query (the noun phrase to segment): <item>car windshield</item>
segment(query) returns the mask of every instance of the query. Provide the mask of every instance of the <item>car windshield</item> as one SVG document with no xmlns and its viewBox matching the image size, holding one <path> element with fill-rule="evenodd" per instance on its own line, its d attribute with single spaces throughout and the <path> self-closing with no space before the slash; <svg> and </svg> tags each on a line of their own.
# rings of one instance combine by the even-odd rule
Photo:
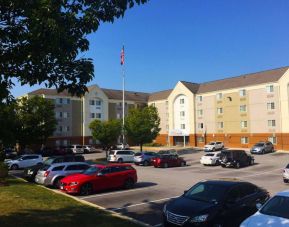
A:
<svg viewBox="0 0 289 227">
<path fill-rule="evenodd" d="M 289 219 L 289 214 L 288 210 L 289 204 L 289 197 L 281 196 L 274 196 L 260 211 L 260 213 L 267 215 L 275 216 L 284 218 Z"/>
<path fill-rule="evenodd" d="M 264 145 L 264 143 L 258 143 L 253 146 L 259 147 L 263 147 Z"/>
<path fill-rule="evenodd" d="M 219 202 L 224 196 L 226 192 L 226 187 L 219 185 L 215 184 L 203 183 L 198 183 L 198 184 L 194 186 L 188 191 L 184 194 L 184 197 L 194 200 L 196 200 L 213 203 Z"/>
<path fill-rule="evenodd" d="M 53 158 L 49 158 L 44 161 L 44 165 L 51 165 L 54 160 Z"/>
<path fill-rule="evenodd" d="M 136 156 L 140 156 L 144 153 L 139 152 L 134 155 Z"/>
<path fill-rule="evenodd" d="M 207 145 L 215 145 L 215 142 L 211 142 Z"/>
<path fill-rule="evenodd" d="M 206 154 L 203 156 L 214 156 L 214 154 Z"/>
<path fill-rule="evenodd" d="M 82 174 L 88 175 L 92 175 L 97 173 L 101 168 L 94 166 L 92 167 L 91 167 L 84 171 Z"/>
</svg>

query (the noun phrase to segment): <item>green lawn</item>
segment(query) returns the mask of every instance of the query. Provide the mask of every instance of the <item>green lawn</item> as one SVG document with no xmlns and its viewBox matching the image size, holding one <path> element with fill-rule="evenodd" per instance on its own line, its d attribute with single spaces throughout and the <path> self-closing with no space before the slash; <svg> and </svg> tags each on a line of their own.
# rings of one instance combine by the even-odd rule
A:
<svg viewBox="0 0 289 227">
<path fill-rule="evenodd" d="M 120 218 L 112 216 L 108 212 L 84 205 L 68 197 L 63 196 L 37 186 L 36 185 L 12 178 L 8 179 L 9 186 L 0 187 L 0 227 L 6 227 L 10 226 L 17 227 L 51 226 L 60 227 L 84 227 L 88 226 L 99 227 L 110 227 L 115 226 L 136 227 L 138 225 Z"/>
</svg>

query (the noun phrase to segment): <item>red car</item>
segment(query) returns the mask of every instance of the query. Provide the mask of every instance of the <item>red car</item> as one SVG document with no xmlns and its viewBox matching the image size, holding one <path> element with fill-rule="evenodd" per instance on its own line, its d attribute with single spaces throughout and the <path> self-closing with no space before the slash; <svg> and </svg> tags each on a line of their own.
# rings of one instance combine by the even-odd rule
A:
<svg viewBox="0 0 289 227">
<path fill-rule="evenodd" d="M 65 177 L 61 181 L 60 189 L 67 193 L 72 194 L 88 195 L 92 193 L 109 189 L 118 188 L 124 188 L 128 189 L 132 188 L 137 181 L 137 173 L 135 169 L 131 165 L 127 164 L 109 164 L 107 165 L 94 165 L 80 174 L 76 174 Z"/>
<path fill-rule="evenodd" d="M 165 168 L 169 167 L 184 166 L 186 165 L 186 161 L 182 158 L 177 156 L 178 155 L 161 155 L 157 157 L 152 159 L 152 165 L 155 167 L 161 167 Z"/>
</svg>

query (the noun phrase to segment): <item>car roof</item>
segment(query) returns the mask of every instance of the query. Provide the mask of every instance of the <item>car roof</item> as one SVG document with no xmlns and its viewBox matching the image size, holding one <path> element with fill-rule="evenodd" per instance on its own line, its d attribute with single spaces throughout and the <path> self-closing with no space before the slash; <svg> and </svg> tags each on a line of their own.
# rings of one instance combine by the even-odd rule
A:
<svg viewBox="0 0 289 227">
<path fill-rule="evenodd" d="M 84 162 L 64 162 L 60 163 L 56 163 L 49 165 L 54 167 L 58 166 L 67 165 L 65 166 L 70 165 L 81 164 L 85 164 L 90 165 L 88 163 Z"/>
<path fill-rule="evenodd" d="M 286 190 L 284 191 L 279 192 L 275 195 L 282 196 L 289 197 L 289 190 Z"/>
<path fill-rule="evenodd" d="M 228 152 L 232 152 L 230 151 L 235 152 L 241 152 L 239 151 L 244 152 L 242 151 L 247 152 L 245 150 L 235 149 L 230 149 L 221 151 L 223 153 Z"/>
<path fill-rule="evenodd" d="M 239 179 L 231 178 L 223 178 L 223 179 L 207 180 L 202 182 L 205 183 L 213 184 L 222 185 L 228 187 L 230 187 L 241 184 L 246 183 L 248 182 L 237 180 Z"/>
<path fill-rule="evenodd" d="M 25 154 L 20 156 L 23 156 L 21 157 L 30 156 L 42 156 L 39 154 Z"/>
</svg>

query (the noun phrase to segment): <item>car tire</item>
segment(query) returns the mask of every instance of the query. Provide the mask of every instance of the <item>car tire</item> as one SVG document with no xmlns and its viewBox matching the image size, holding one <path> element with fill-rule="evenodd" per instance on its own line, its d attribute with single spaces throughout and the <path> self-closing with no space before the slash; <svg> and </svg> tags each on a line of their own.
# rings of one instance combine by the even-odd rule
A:
<svg viewBox="0 0 289 227">
<path fill-rule="evenodd" d="M 265 150 L 263 148 L 262 152 L 263 156 L 265 154 Z"/>
<path fill-rule="evenodd" d="M 18 165 L 17 164 L 13 164 L 10 168 L 12 169 L 10 170 L 15 170 L 19 169 Z"/>
<path fill-rule="evenodd" d="M 83 185 L 82 185 L 80 189 L 80 195 L 84 196 L 92 194 L 93 190 L 93 188 L 91 183 L 87 183 Z"/>
<path fill-rule="evenodd" d="M 254 159 L 251 159 L 250 161 L 250 165 L 254 165 Z"/>
<path fill-rule="evenodd" d="M 240 168 L 240 164 L 241 163 L 237 162 L 235 167 L 238 169 Z"/>
<path fill-rule="evenodd" d="M 123 159 L 121 158 L 120 158 L 116 161 L 119 163 L 123 163 Z"/>
<path fill-rule="evenodd" d="M 63 177 L 60 177 L 56 178 L 53 182 L 53 187 L 57 189 L 61 188 L 60 187 L 60 182 Z"/>
<path fill-rule="evenodd" d="M 288 179 L 283 179 L 284 184 L 285 183 L 288 183 L 289 181 Z"/>
<path fill-rule="evenodd" d="M 164 163 L 163 167 L 166 168 L 168 168 L 168 163 Z"/>
<path fill-rule="evenodd" d="M 225 165 L 221 165 L 222 169 L 223 168 L 227 167 Z"/>
<path fill-rule="evenodd" d="M 126 189 L 132 189 L 134 187 L 134 183 L 133 179 L 129 178 L 130 179 L 126 179 L 123 186 L 125 190 Z"/>
<path fill-rule="evenodd" d="M 182 167 L 186 166 L 186 162 L 181 162 L 181 167 Z"/>
<path fill-rule="evenodd" d="M 215 148 L 214 149 L 213 147 L 212 152 L 215 152 Z"/>
<path fill-rule="evenodd" d="M 148 166 L 149 164 L 149 163 L 146 159 L 143 163 L 144 166 Z"/>
</svg>

